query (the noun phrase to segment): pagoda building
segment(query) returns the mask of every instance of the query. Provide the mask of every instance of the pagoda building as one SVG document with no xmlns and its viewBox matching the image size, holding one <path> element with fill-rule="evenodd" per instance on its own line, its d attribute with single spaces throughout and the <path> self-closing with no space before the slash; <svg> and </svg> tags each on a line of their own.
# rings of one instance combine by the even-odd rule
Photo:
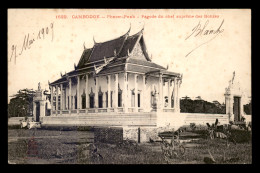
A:
<svg viewBox="0 0 260 173">
<path fill-rule="evenodd" d="M 74 63 L 74 70 L 62 75 L 61 73 L 61 78 L 49 84 L 51 92 L 51 115 L 76 114 L 101 113 L 126 113 L 149 112 L 180 112 L 180 107 L 179 90 L 182 80 L 182 75 L 178 73 L 168 71 L 166 68 L 152 62 L 147 52 L 143 34 L 144 27 L 141 31 L 133 35 L 129 35 L 130 30 L 125 34 L 115 39 L 100 43 L 94 42 L 93 48 L 85 48 L 77 65 Z"/>
</svg>

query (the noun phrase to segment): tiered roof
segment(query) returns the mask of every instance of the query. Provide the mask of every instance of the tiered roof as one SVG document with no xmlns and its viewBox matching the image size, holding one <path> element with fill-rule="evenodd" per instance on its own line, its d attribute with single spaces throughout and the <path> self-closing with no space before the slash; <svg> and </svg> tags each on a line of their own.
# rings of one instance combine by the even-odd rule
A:
<svg viewBox="0 0 260 173">
<path fill-rule="evenodd" d="M 148 73 L 156 70 L 168 72 L 166 68 L 152 62 L 147 52 L 146 47 L 143 36 L 143 29 L 137 33 L 129 37 L 130 28 L 127 33 L 115 39 L 100 43 L 95 43 L 93 47 L 88 49 L 84 49 L 84 50 L 78 64 L 76 65 L 74 70 L 66 74 L 61 76 L 61 78 L 49 84 L 52 85 L 66 81 L 68 76 L 73 76 L 78 74 L 82 74 L 88 72 L 95 74 L 95 67 L 99 67 L 100 65 L 104 65 L 109 58 L 113 60 L 106 64 L 98 74 L 99 75 L 113 73 L 115 72 L 128 71 L 143 73 Z M 141 58 L 135 57 L 132 53 L 135 48 L 137 44 L 140 44 L 141 50 L 145 58 Z M 177 73 L 171 73 L 177 75 Z"/>
</svg>

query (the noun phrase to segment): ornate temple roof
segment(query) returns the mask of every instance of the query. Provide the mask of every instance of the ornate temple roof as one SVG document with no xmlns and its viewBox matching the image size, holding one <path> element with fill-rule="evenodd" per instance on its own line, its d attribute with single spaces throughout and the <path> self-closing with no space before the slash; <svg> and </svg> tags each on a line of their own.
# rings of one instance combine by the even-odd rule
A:
<svg viewBox="0 0 260 173">
<path fill-rule="evenodd" d="M 81 57 L 77 65 L 75 65 L 75 69 L 65 75 L 62 75 L 61 78 L 49 84 L 52 85 L 67 81 L 67 77 L 88 72 L 95 74 L 98 67 L 102 70 L 98 71 L 99 75 L 112 73 L 117 72 L 127 71 L 143 73 L 148 73 L 157 70 L 162 71 L 166 74 L 179 76 L 180 74 L 166 71 L 167 69 L 157 64 L 152 62 L 147 52 L 145 42 L 143 36 L 143 32 L 144 28 L 137 33 L 133 35 L 129 36 L 130 28 L 127 33 L 115 39 L 100 43 L 96 43 L 94 39 L 94 45 L 92 48 L 84 49 Z M 139 49 L 142 53 L 143 58 L 135 57 L 135 55 L 131 56 L 137 44 L 140 44 Z"/>
</svg>

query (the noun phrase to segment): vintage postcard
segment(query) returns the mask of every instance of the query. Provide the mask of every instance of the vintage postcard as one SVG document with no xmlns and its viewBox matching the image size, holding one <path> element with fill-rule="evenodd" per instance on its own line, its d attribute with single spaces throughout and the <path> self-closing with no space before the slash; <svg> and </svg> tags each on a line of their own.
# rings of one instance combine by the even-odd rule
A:
<svg viewBox="0 0 260 173">
<path fill-rule="evenodd" d="M 251 99 L 251 9 L 246 9 L 8 9 L 8 154 L 8 164 L 15 164 L 248 164 L 252 164 Z"/>
</svg>

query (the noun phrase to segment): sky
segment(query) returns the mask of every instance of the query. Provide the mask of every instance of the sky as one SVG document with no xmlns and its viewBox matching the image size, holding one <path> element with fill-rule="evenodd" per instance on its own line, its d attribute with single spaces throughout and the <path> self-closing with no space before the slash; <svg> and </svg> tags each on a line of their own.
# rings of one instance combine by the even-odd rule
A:
<svg viewBox="0 0 260 173">
<path fill-rule="evenodd" d="M 251 11 L 246 9 L 195 9 L 161 9 L 159 10 L 125 9 L 33 9 L 8 9 L 8 100 L 20 89 L 28 88 L 36 90 L 40 81 L 42 89 L 49 89 L 48 85 L 48 81 L 52 82 L 60 78 L 60 73 L 72 71 L 83 53 L 84 47 L 89 48 L 93 47 L 94 43 L 93 39 L 97 42 L 102 42 L 116 38 L 126 33 L 131 25 L 130 35 L 137 33 L 144 27 L 143 34 L 148 53 L 152 57 L 152 61 L 165 67 L 169 66 L 169 71 L 177 72 L 183 74 L 183 78 L 180 90 L 180 97 L 188 96 L 192 98 L 199 96 L 208 101 L 218 100 L 220 103 L 224 103 L 224 92 L 235 71 L 237 80 L 239 80 L 241 88 L 248 98 L 251 96 Z M 80 19 L 79 16 L 84 17 Z"/>
</svg>

